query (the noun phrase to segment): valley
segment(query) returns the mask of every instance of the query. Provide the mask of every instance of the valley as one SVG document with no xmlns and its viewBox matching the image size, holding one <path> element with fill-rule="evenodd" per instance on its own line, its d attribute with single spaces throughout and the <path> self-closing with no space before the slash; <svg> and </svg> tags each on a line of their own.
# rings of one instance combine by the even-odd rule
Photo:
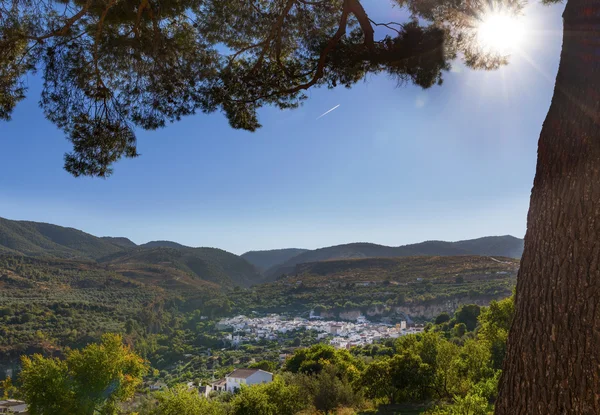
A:
<svg viewBox="0 0 600 415">
<path fill-rule="evenodd" d="M 0 378 L 18 368 L 19 355 L 37 353 L 60 357 L 67 348 L 78 348 L 100 339 L 103 333 L 117 332 L 159 371 L 158 379 L 174 383 L 192 377 L 207 379 L 216 371 L 218 375 L 253 360 L 276 359 L 299 345 L 308 346 L 323 341 L 330 341 L 303 327 L 270 339 L 232 344 L 231 329 L 218 326 L 220 319 L 243 315 L 259 318 L 275 313 L 287 319 L 315 317 L 322 320 L 355 322 L 361 315 L 377 327 L 394 326 L 404 321 L 410 325 L 427 323 L 442 313 L 452 314 L 464 304 L 484 305 L 510 296 L 515 286 L 519 260 L 499 254 L 519 249 L 523 241 L 510 237 L 491 237 L 457 243 L 434 242 L 394 248 L 371 244 L 355 244 L 312 251 L 291 249 L 248 253 L 240 256 L 215 248 L 193 248 L 165 240 L 136 245 L 127 238 L 99 238 L 80 231 L 53 225 L 2 220 L 0 224 L 0 366 Z M 215 355 L 213 349 L 224 349 Z"/>
</svg>

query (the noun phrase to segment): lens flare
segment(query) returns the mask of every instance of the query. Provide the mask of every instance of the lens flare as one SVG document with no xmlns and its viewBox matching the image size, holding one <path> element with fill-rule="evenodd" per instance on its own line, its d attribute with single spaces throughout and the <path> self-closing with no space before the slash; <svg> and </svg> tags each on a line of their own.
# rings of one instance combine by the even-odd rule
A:
<svg viewBox="0 0 600 415">
<path fill-rule="evenodd" d="M 518 16 L 502 11 L 491 11 L 484 14 L 477 28 L 477 42 L 484 52 L 495 54 L 507 55 L 516 51 L 520 46 L 524 39 L 525 29 L 523 21 Z"/>
</svg>

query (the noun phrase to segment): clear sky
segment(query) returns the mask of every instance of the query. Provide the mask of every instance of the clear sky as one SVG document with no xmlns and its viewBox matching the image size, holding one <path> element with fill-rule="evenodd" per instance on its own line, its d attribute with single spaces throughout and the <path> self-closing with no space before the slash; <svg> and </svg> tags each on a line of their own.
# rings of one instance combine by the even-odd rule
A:
<svg viewBox="0 0 600 415">
<path fill-rule="evenodd" d="M 492 235 L 524 236 L 529 196 L 535 170 L 537 139 L 552 96 L 560 49 L 563 6 L 530 5 L 526 10 L 528 38 L 506 68 L 492 72 L 474 72 L 455 62 L 453 71 L 445 74 L 445 85 L 425 90 L 412 86 L 399 86 L 386 76 L 371 76 L 351 89 L 311 90 L 309 99 L 299 110 L 282 111 L 268 107 L 259 112 L 263 128 L 254 133 L 232 130 L 222 114 L 192 116 L 155 132 L 138 131 L 139 158 L 118 162 L 110 179 L 73 178 L 62 169 L 62 157 L 71 146 L 38 108 L 40 81 L 29 76 L 29 98 L 17 107 L 12 121 L 0 123 L 2 154 L 0 165 L 0 217 L 39 221 L 74 227 L 99 236 L 126 236 L 138 244 L 163 238 L 192 246 L 214 246 L 240 254 L 248 250 L 294 247 L 314 248 L 359 240 L 397 246 L 429 239 L 456 240 Z M 373 18 L 383 21 L 391 17 L 385 0 L 368 0 L 365 5 Z M 317 118 L 338 104 L 336 110 Z"/>
</svg>

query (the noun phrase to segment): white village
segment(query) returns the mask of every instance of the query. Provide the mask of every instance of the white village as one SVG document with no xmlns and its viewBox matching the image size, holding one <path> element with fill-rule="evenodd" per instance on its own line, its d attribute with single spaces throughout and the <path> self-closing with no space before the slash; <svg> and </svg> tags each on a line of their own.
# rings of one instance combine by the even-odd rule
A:
<svg viewBox="0 0 600 415">
<path fill-rule="evenodd" d="M 232 333 L 226 335 L 225 339 L 231 342 L 234 347 L 244 343 L 250 343 L 262 340 L 277 340 L 280 335 L 296 330 L 313 330 L 318 332 L 317 338 L 328 342 L 335 347 L 348 349 L 354 346 L 361 346 L 389 338 L 397 338 L 404 335 L 423 332 L 423 325 L 407 325 L 406 320 L 396 324 L 376 323 L 368 321 L 364 316 L 359 316 L 355 322 L 344 322 L 323 320 L 311 313 L 310 319 L 297 317 L 293 318 L 287 318 L 276 314 L 253 318 L 241 315 L 219 321 L 216 327 L 222 330 L 231 329 Z"/>
</svg>

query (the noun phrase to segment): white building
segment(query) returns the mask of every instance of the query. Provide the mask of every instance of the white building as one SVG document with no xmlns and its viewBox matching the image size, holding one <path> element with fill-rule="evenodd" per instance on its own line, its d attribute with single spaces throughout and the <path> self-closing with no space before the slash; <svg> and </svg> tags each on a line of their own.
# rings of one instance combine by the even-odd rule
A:
<svg viewBox="0 0 600 415">
<path fill-rule="evenodd" d="M 16 400 L 12 399 L 6 400 L 0 400 L 0 414 L 28 414 L 28 409 L 27 404 L 23 401 Z"/>
<path fill-rule="evenodd" d="M 233 393 L 235 389 L 239 389 L 243 385 L 251 385 L 255 384 L 268 383 L 272 382 L 273 374 L 269 372 L 259 369 L 237 369 L 227 375 L 225 379 L 226 381 L 226 390 Z"/>
</svg>

